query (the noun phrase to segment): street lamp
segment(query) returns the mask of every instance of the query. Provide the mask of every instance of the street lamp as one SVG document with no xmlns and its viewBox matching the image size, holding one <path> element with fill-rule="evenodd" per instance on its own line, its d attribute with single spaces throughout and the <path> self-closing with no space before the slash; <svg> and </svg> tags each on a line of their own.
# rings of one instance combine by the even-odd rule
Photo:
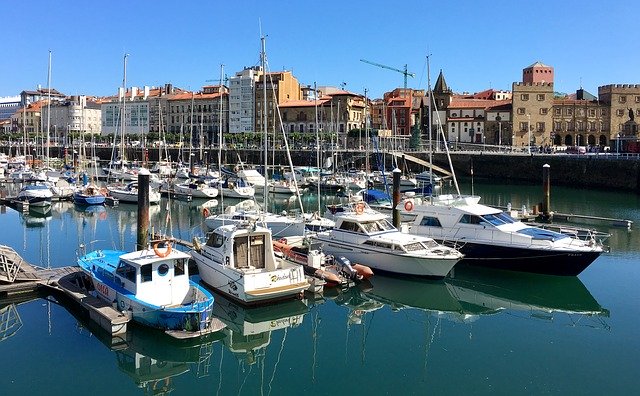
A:
<svg viewBox="0 0 640 396">
<path fill-rule="evenodd" d="M 616 140 L 616 152 L 617 156 L 619 153 L 620 139 L 620 135 L 618 132 Z"/>
</svg>

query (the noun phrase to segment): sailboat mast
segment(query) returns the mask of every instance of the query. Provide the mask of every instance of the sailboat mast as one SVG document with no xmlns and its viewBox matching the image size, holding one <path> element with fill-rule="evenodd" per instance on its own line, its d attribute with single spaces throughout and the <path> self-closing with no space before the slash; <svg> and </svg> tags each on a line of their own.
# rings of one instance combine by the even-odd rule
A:
<svg viewBox="0 0 640 396">
<path fill-rule="evenodd" d="M 433 153 L 432 138 L 432 94 L 430 82 L 430 55 L 427 55 L 427 69 L 428 89 L 429 101 L 428 105 L 428 109 L 429 115 L 428 113 L 429 143 L 429 174 L 431 187 L 431 191 L 433 191 L 433 174 L 432 163 L 433 159 L 432 157 Z"/>
<path fill-rule="evenodd" d="M 47 82 L 48 88 L 48 94 L 47 115 L 46 138 L 46 165 L 48 169 L 49 163 L 50 149 L 49 144 L 50 132 L 50 128 L 51 96 L 51 69 L 52 51 L 49 51 L 48 72 Z"/>
<path fill-rule="evenodd" d="M 318 172 L 317 188 L 318 210 L 319 215 L 323 212 L 321 211 L 320 192 L 321 187 L 320 184 L 321 180 L 320 179 L 320 149 L 319 130 L 320 128 L 318 122 L 318 117 L 317 98 L 318 94 L 317 89 L 316 82 L 314 82 L 314 105 L 315 109 L 316 139 L 317 162 Z"/>
<path fill-rule="evenodd" d="M 121 127 L 120 155 L 121 159 L 121 168 L 124 168 L 125 158 L 124 140 L 125 138 L 125 129 L 126 121 L 125 123 L 126 113 L 126 85 L 127 59 L 129 54 L 124 53 L 123 72 L 123 82 L 122 104 Z"/>
<path fill-rule="evenodd" d="M 222 175 L 222 154 L 223 132 L 222 122 L 223 118 L 223 104 L 222 91 L 219 97 L 218 131 L 218 167 L 219 177 L 218 182 L 220 186 Z M 220 193 L 222 207 L 224 207 L 224 194 Z M 224 73 L 224 66 L 225 65 L 221 64 L 221 80 Z"/>
<path fill-rule="evenodd" d="M 262 117 L 262 121 L 264 136 L 264 173 L 265 183 L 263 193 L 263 200 L 264 210 L 268 210 L 268 157 L 267 159 L 268 151 L 268 144 L 267 121 L 267 92 L 266 85 L 267 81 L 266 64 L 266 52 L 265 37 L 261 36 L 261 64 L 263 75 L 263 98 Z"/>
</svg>

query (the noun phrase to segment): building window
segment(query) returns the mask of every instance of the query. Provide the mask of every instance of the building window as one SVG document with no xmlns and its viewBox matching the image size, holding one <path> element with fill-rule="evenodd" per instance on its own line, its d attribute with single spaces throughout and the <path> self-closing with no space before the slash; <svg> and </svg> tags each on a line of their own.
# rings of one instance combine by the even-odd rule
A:
<svg viewBox="0 0 640 396">
<path fill-rule="evenodd" d="M 558 107 L 556 108 L 554 108 L 554 115 L 558 116 L 562 115 L 561 114 L 562 109 Z"/>
<path fill-rule="evenodd" d="M 619 116 L 623 116 L 624 114 L 624 110 L 622 109 L 618 109 L 616 113 L 618 117 Z"/>
<path fill-rule="evenodd" d="M 529 95 L 527 94 L 521 94 L 521 100 L 524 101 L 528 101 L 529 99 Z"/>
<path fill-rule="evenodd" d="M 589 109 L 588 111 L 589 117 L 595 117 L 596 115 L 596 110 L 594 109 Z"/>
<path fill-rule="evenodd" d="M 584 123 L 581 121 L 577 121 L 576 124 L 577 130 L 580 131 L 584 131 Z"/>
<path fill-rule="evenodd" d="M 619 98 L 619 103 L 626 103 L 627 99 L 626 100 L 626 96 L 622 95 Z"/>
<path fill-rule="evenodd" d="M 571 108 L 566 108 L 565 111 L 565 115 L 568 115 L 569 116 L 573 115 L 573 109 Z"/>
<path fill-rule="evenodd" d="M 545 130 L 545 123 L 543 122 L 537 122 L 537 126 L 536 124 L 537 130 L 539 132 L 544 132 Z"/>
<path fill-rule="evenodd" d="M 525 108 L 518 108 L 517 110 L 517 114 L 522 115 L 526 114 L 525 113 Z"/>
<path fill-rule="evenodd" d="M 546 115 L 548 113 L 548 109 L 546 108 L 541 108 L 540 110 L 540 114 L 542 115 Z"/>
<path fill-rule="evenodd" d="M 607 115 L 607 111 L 606 109 L 602 109 L 601 112 L 601 116 L 605 116 Z"/>
<path fill-rule="evenodd" d="M 528 131 L 527 130 L 528 123 L 526 122 L 520 122 L 520 131 L 524 132 Z"/>
<path fill-rule="evenodd" d="M 540 101 L 544 101 L 545 99 L 545 94 L 537 94 L 537 100 Z"/>
<path fill-rule="evenodd" d="M 635 101 L 636 103 L 640 103 L 640 96 L 635 96 Z"/>
<path fill-rule="evenodd" d="M 561 131 L 561 124 L 563 124 L 559 121 L 554 121 L 554 131 L 556 132 Z"/>
</svg>

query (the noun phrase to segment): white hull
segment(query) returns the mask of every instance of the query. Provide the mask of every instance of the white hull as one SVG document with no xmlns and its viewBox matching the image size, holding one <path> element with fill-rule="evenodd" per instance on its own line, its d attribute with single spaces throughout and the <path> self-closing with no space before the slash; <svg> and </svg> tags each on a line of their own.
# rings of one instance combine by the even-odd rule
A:
<svg viewBox="0 0 640 396">
<path fill-rule="evenodd" d="M 418 257 L 409 255 L 395 254 L 364 248 L 360 248 L 351 244 L 331 241 L 318 235 L 318 240 L 323 242 L 323 250 L 326 254 L 330 254 L 336 256 L 344 256 L 352 262 L 364 264 L 375 270 L 383 271 L 400 274 L 423 276 L 438 278 L 442 278 L 446 276 L 460 259 L 460 257 L 454 256 L 450 258 L 436 257 L 432 258 Z"/>
<path fill-rule="evenodd" d="M 134 192 L 116 189 L 108 188 L 109 192 L 109 195 L 121 202 L 134 203 L 138 203 L 138 193 Z M 160 193 L 156 191 L 150 190 L 149 197 L 149 204 L 159 204 L 161 197 Z"/>
<path fill-rule="evenodd" d="M 282 269 L 274 270 L 268 270 L 255 268 L 237 269 L 223 265 L 217 260 L 208 258 L 194 250 L 191 253 L 198 266 L 200 277 L 207 285 L 224 294 L 232 297 L 246 304 L 254 304 L 295 297 L 305 290 L 308 286 L 302 267 L 296 264 L 291 264 L 281 261 Z"/>
</svg>

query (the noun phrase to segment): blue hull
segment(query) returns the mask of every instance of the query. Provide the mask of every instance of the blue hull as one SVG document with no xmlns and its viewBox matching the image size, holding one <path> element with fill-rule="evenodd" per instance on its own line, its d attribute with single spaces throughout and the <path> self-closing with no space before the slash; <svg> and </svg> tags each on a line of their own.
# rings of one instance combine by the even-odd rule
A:
<svg viewBox="0 0 640 396">
<path fill-rule="evenodd" d="M 118 283 L 119 278 L 113 274 L 118 263 L 120 256 L 126 251 L 105 250 L 92 252 L 78 259 L 79 266 L 92 277 L 96 291 L 97 297 L 117 306 L 118 310 L 131 312 L 134 320 L 141 324 L 163 330 L 173 330 L 194 332 L 207 330 L 211 322 L 214 300 L 213 295 L 208 291 L 193 281 L 189 281 L 189 285 L 192 290 L 191 294 L 201 293 L 205 297 L 204 301 L 189 302 L 180 306 L 164 307 L 151 304 L 141 300 Z"/>
<path fill-rule="evenodd" d="M 81 194 L 74 194 L 73 199 L 74 197 L 74 203 L 81 205 L 103 205 L 105 202 L 106 197 L 102 195 L 96 196 L 89 196 Z"/>
</svg>

